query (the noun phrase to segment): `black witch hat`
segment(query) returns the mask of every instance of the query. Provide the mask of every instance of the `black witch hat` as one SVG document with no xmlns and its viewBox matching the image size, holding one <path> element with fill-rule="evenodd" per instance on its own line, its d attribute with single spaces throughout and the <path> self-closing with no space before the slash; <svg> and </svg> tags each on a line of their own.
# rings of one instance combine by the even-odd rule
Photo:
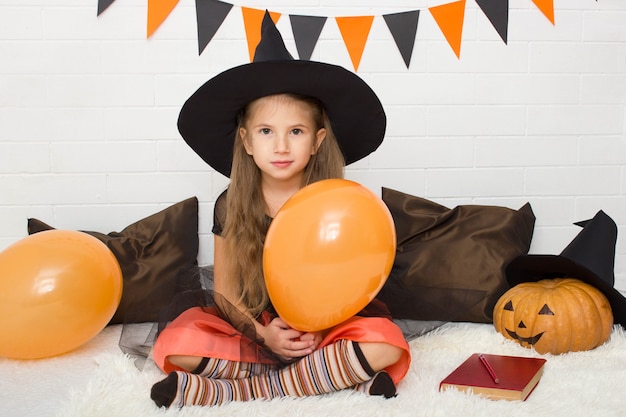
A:
<svg viewBox="0 0 626 417">
<path fill-rule="evenodd" d="M 626 299 L 619 291 L 614 288 L 614 273 L 615 249 L 617 238 L 617 227 L 614 221 L 601 209 L 591 220 L 575 223 L 583 229 L 559 255 L 536 255 L 530 254 L 517 257 L 506 267 L 506 275 L 508 282 L 511 287 L 523 282 L 538 281 L 542 279 L 566 277 L 579 279 L 601 290 L 610 302 L 614 317 L 614 322 L 626 328 Z"/>
<path fill-rule="evenodd" d="M 283 93 L 293 93 L 319 99 L 324 106 L 346 163 L 350 164 L 368 155 L 379 147 L 384 137 L 386 126 L 386 117 L 382 105 L 374 91 L 356 74 L 338 66 L 319 62 L 293 59 L 287 50 L 281 36 L 267 11 L 262 22 L 261 40 L 256 49 L 253 62 L 224 71 L 202 85 L 183 105 L 178 120 L 179 131 L 186 142 L 201 158 L 216 170 L 226 176 L 230 176 L 233 146 L 236 135 L 237 115 L 249 102 L 265 96 Z"/>
</svg>

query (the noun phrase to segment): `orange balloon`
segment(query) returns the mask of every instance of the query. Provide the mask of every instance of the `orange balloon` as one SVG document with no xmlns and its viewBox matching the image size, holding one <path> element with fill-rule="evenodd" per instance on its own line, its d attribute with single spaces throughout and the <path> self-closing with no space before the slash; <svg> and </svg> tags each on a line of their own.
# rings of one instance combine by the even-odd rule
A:
<svg viewBox="0 0 626 417">
<path fill-rule="evenodd" d="M 121 298 L 123 281 L 119 263 L 107 246 L 96 238 L 85 233 L 74 231 L 50 230 L 31 235 L 13 244 L 0 253 L 0 356 L 17 359 L 36 359 L 54 356 L 73 350 L 91 339 L 107 325 L 118 307 Z"/>
<path fill-rule="evenodd" d="M 341 179 L 331 179 L 317 182 L 303 188 L 290 198 L 279 211 L 271 224 L 266 237 L 263 256 L 263 266 L 266 284 L 270 298 L 279 316 L 291 327 L 303 331 L 316 331 L 329 328 L 344 321 L 359 312 L 377 295 L 390 273 L 395 255 L 396 237 L 392 216 L 384 202 L 367 188 L 355 182 Z"/>
</svg>

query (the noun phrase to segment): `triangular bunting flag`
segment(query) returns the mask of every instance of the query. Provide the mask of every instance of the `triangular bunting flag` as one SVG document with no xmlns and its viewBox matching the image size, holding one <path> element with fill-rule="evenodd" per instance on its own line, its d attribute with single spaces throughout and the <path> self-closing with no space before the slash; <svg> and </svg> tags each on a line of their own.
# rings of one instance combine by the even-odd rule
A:
<svg viewBox="0 0 626 417">
<path fill-rule="evenodd" d="M 465 7 L 466 0 L 461 0 L 454 2 L 440 5 L 429 8 L 429 10 L 444 35 L 446 39 L 458 58 L 460 58 L 460 54 Z"/>
<path fill-rule="evenodd" d="M 148 17 L 147 26 L 147 37 L 149 38 L 163 22 L 169 15 L 176 5 L 177 5 L 179 0 L 148 0 L 148 8 L 147 13 Z"/>
<path fill-rule="evenodd" d="M 304 60 L 310 60 L 313 51 L 318 40 L 327 18 L 320 16 L 311 16 L 289 15 L 299 59 Z"/>
<path fill-rule="evenodd" d="M 98 0 L 97 15 L 98 16 L 108 8 L 115 0 Z"/>
<path fill-rule="evenodd" d="M 410 63 L 416 37 L 419 16 L 420 10 L 416 10 L 414 11 L 404 12 L 384 15 L 383 17 L 389 29 L 402 56 L 407 68 L 409 68 Z"/>
<path fill-rule="evenodd" d="M 552 0 L 532 0 L 533 2 L 549 20 L 553 25 L 555 24 L 554 13 L 554 1 Z"/>
<path fill-rule="evenodd" d="M 199 56 L 211 40 L 221 25 L 232 8 L 232 4 L 225 3 L 217 0 L 196 0 L 196 9 Z"/>
<path fill-rule="evenodd" d="M 477 3 L 488 18 L 498 33 L 505 44 L 507 44 L 508 30 L 508 20 L 509 0 L 476 0 Z"/>
<path fill-rule="evenodd" d="M 242 7 L 242 12 L 248 45 L 250 61 L 251 63 L 253 61 L 255 50 L 261 39 L 261 31 L 262 21 L 265 14 L 265 10 Z M 277 23 L 281 15 L 280 13 L 269 12 L 273 22 Z"/>
<path fill-rule="evenodd" d="M 336 17 L 335 20 L 336 20 L 345 44 L 347 48 L 355 70 L 357 72 L 365 46 L 374 17 L 375 16 L 356 16 L 354 17 Z"/>
</svg>

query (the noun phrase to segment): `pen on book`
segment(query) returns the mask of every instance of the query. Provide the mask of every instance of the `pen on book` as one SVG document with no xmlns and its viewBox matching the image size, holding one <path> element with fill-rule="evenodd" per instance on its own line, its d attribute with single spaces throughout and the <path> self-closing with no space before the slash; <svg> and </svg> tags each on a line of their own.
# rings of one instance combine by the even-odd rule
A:
<svg viewBox="0 0 626 417">
<path fill-rule="evenodd" d="M 499 383 L 499 379 L 495 373 L 493 369 L 483 354 L 480 354 L 479 357 L 482 363 L 489 373 L 491 377 L 496 384 Z"/>
</svg>

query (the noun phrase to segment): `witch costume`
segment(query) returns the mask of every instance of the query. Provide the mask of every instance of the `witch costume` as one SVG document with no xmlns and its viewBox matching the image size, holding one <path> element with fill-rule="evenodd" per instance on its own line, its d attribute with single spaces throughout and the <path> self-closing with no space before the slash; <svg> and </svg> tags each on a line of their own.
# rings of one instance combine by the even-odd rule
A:
<svg viewBox="0 0 626 417">
<path fill-rule="evenodd" d="M 262 30 L 262 37 L 253 62 L 227 70 L 206 82 L 183 105 L 178 122 L 179 131 L 186 142 L 201 158 L 217 171 L 226 176 L 230 176 L 233 145 L 237 132 L 237 114 L 251 101 L 269 95 L 288 93 L 314 97 L 323 103 L 347 165 L 357 161 L 377 149 L 383 140 L 386 124 L 385 112 L 377 96 L 361 78 L 344 68 L 320 62 L 294 60 L 289 54 L 274 24 L 266 12 Z M 289 365 L 268 349 L 258 337 L 250 320 L 217 294 L 213 294 L 214 305 L 200 305 L 187 309 L 171 321 L 158 335 L 153 351 L 153 360 L 166 373 L 182 370 L 167 360 L 172 355 L 176 355 L 223 359 L 235 363 L 250 363 L 279 369 Z M 385 370 L 396 385 L 406 374 L 410 364 L 410 349 L 400 328 L 393 322 L 384 305 L 374 300 L 362 312 L 327 331 L 318 349 L 322 349 L 342 340 L 357 342 L 378 342 L 390 344 L 402 350 L 401 359 Z M 213 233 L 220 236 L 226 215 L 224 192 L 215 203 Z M 277 315 L 271 306 L 255 319 L 266 326 Z"/>
</svg>

